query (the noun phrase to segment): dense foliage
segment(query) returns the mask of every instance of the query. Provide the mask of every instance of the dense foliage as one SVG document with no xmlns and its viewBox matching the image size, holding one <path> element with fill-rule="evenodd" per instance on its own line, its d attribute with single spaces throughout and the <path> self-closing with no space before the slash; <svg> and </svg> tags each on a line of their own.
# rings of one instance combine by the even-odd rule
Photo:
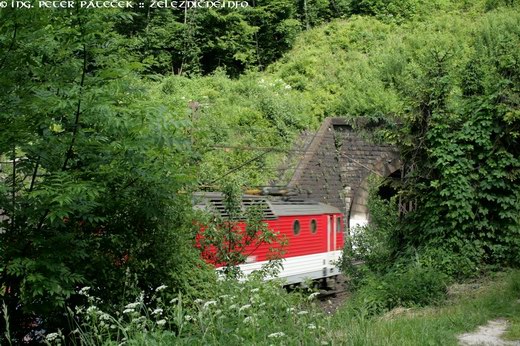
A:
<svg viewBox="0 0 520 346">
<path fill-rule="evenodd" d="M 254 343 L 259 345 L 278 344 L 294 344 L 292 341 L 329 344 L 333 338 L 328 332 L 331 319 L 318 309 L 316 302 L 317 293 L 307 292 L 296 292 L 289 294 L 278 280 L 263 282 L 262 272 L 257 275 L 244 282 L 233 280 L 222 280 L 213 285 L 213 290 L 202 299 L 192 299 L 181 294 L 177 295 L 168 287 L 163 285 L 156 288 L 147 303 L 142 295 L 113 312 L 108 312 L 99 306 L 99 298 L 89 289 L 84 289 L 81 293 L 88 301 L 87 306 L 70 313 L 80 322 L 76 324 L 76 345 L 118 345 L 122 343 L 130 345 L 210 345 Z M 67 339 L 60 331 L 47 334 L 45 342 L 49 345 L 59 345 Z"/>
<path fill-rule="evenodd" d="M 449 71 L 443 71 L 443 65 L 450 62 L 437 61 L 435 69 L 437 74 L 432 76 L 435 84 L 445 84 L 444 91 L 438 92 L 437 101 L 430 96 L 431 111 L 427 114 L 423 113 L 421 123 L 424 143 L 415 147 L 413 155 L 421 155 L 417 160 L 417 167 L 410 175 L 416 190 L 418 209 L 408 220 L 414 223 L 414 227 L 409 227 L 404 237 L 410 244 L 440 246 L 457 253 L 462 252 L 480 262 L 520 265 L 520 142 L 520 115 L 519 110 L 520 72 L 518 63 L 520 59 L 520 17 L 505 13 L 499 13 L 486 21 L 478 30 L 472 45 L 473 49 L 461 69 L 460 83 L 449 85 L 442 81 L 449 78 Z M 460 93 L 451 105 L 447 99 L 456 87 L 460 88 Z"/>
<path fill-rule="evenodd" d="M 0 299 L 5 302 L 13 341 L 20 341 L 29 331 L 63 324 L 65 306 L 81 305 L 86 299 L 76 292 L 87 285 L 105 302 L 104 311 L 118 311 L 125 298 L 143 291 L 149 300 L 155 287 L 165 284 L 191 297 L 210 292 L 217 284 L 194 254 L 190 199 L 191 187 L 214 188 L 233 176 L 246 186 L 283 182 L 294 168 L 300 132 L 315 129 L 326 116 L 343 116 L 357 128 L 373 132 L 375 139 L 394 144 L 402 151 L 404 177 L 393 202 L 372 200 L 373 224 L 360 239 L 364 242 L 357 253 L 370 270 L 365 291 L 375 313 L 400 305 L 424 304 L 443 295 L 445 276 L 460 277 L 476 274 L 485 266 L 520 265 L 519 121 L 520 57 L 520 18 L 517 1 L 325 0 L 258 0 L 243 8 L 213 8 L 105 10 L 76 9 L 68 11 L 0 9 Z M 399 201 L 413 206 L 406 215 L 396 210 Z M 240 338 L 257 337 L 240 328 Z M 265 332 L 258 340 L 268 340 Z"/>
<path fill-rule="evenodd" d="M 399 147 L 404 164 L 405 176 L 398 190 L 399 200 L 414 205 L 413 211 L 394 219 L 388 238 L 382 258 L 395 259 L 403 255 L 413 257 L 417 251 L 441 261 L 451 258 L 450 268 L 451 274 L 466 275 L 476 272 L 485 264 L 518 264 L 519 217 L 520 213 L 518 174 L 520 168 L 518 134 L 518 66 L 520 18 L 514 10 L 502 8 L 483 15 L 479 21 L 475 21 L 471 11 L 466 16 L 443 14 L 399 26 L 370 18 L 360 17 L 344 22 L 337 22 L 302 35 L 302 44 L 297 44 L 293 53 L 272 66 L 272 71 L 301 93 L 303 98 L 313 100 L 310 112 L 316 116 L 344 115 L 358 128 L 376 128 L 378 137 Z"/>
<path fill-rule="evenodd" d="M 262 67 L 280 57 L 283 52 L 290 48 L 296 35 L 301 29 L 301 24 L 297 19 L 297 8 L 293 1 L 285 0 L 270 1 L 259 0 L 250 2 L 244 2 L 245 6 L 227 5 L 221 1 L 222 8 L 189 6 L 170 9 L 150 8 L 128 11 L 131 21 L 126 18 L 118 24 L 118 31 L 128 38 L 127 46 L 145 62 L 148 73 L 188 75 L 208 74 L 219 67 L 224 68 L 232 75 L 236 76 L 252 66 Z"/>
<path fill-rule="evenodd" d="M 28 331 L 39 324 L 52 325 L 55 319 L 64 319 L 65 302 L 75 304 L 77 288 L 86 284 L 96 287 L 105 300 L 115 305 L 125 292 L 122 283 L 127 272 L 131 272 L 144 288 L 167 283 L 181 285 L 184 269 L 189 268 L 191 246 L 186 235 L 186 196 L 179 191 L 188 181 L 190 169 L 187 163 L 190 150 L 181 124 L 164 116 L 163 109 L 150 101 L 145 87 L 132 70 L 132 60 L 121 64 L 119 38 L 112 29 L 111 20 L 118 13 L 106 12 L 25 12 L 4 10 L 0 12 L 2 31 L 11 35 L 1 37 L 0 100 L 2 131 L 0 146 L 2 165 L 0 192 L 1 219 L 0 230 L 0 296 L 7 306 L 14 339 L 20 341 Z M 62 326 L 65 321 L 55 321 Z"/>
<path fill-rule="evenodd" d="M 192 125 L 189 135 L 198 156 L 194 158 L 199 168 L 197 178 L 199 185 L 215 189 L 232 177 L 239 180 L 243 186 L 265 185 L 269 180 L 276 180 L 278 175 L 277 169 L 290 172 L 294 167 L 294 162 L 284 162 L 284 154 L 291 153 L 293 142 L 299 131 L 317 126 L 318 122 L 307 114 L 308 103 L 286 83 L 271 76 L 255 73 L 246 74 L 237 81 L 229 79 L 221 70 L 210 76 L 190 79 L 182 76 L 173 76 L 164 78 L 153 87 L 153 98 L 168 108 L 174 118 L 180 120 L 189 119 Z"/>
</svg>

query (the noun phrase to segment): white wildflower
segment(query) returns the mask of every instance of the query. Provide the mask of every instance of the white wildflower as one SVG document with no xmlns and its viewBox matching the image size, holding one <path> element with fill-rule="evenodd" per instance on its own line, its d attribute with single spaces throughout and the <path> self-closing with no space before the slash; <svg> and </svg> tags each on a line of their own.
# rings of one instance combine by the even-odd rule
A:
<svg viewBox="0 0 520 346">
<path fill-rule="evenodd" d="M 203 305 L 203 309 L 207 309 L 208 308 L 212 305 L 216 305 L 216 301 L 209 301 L 207 302 Z"/>
<path fill-rule="evenodd" d="M 159 292 L 167 288 L 169 286 L 165 285 L 162 285 L 158 287 L 154 290 L 157 292 Z"/>
<path fill-rule="evenodd" d="M 310 329 L 316 329 L 316 328 L 315 324 L 311 323 L 312 324 L 308 324 L 307 328 Z"/>
<path fill-rule="evenodd" d="M 48 333 L 50 334 L 46 335 L 46 340 L 49 341 L 53 341 L 60 335 L 57 333 Z"/>
<path fill-rule="evenodd" d="M 288 309 L 287 307 L 286 312 L 290 313 L 288 312 L 291 312 L 295 311 L 295 308 L 293 307 L 289 308 Z"/>
<path fill-rule="evenodd" d="M 251 307 L 251 305 L 249 304 L 247 304 L 239 308 L 239 312 L 243 312 L 242 311 L 247 309 Z"/>
<path fill-rule="evenodd" d="M 94 313 L 100 310 L 95 306 L 89 306 L 87 309 L 87 313 Z"/>
<path fill-rule="evenodd" d="M 164 319 L 162 319 L 156 322 L 158 326 L 164 326 L 166 324 L 166 320 Z"/>
<path fill-rule="evenodd" d="M 199 304 L 203 302 L 203 300 L 201 299 L 198 299 L 194 300 L 195 305 L 196 304 Z"/>
<path fill-rule="evenodd" d="M 134 309 L 140 305 L 140 303 L 139 302 L 136 302 L 128 304 L 124 307 L 127 309 Z"/>
<path fill-rule="evenodd" d="M 193 320 L 193 317 L 189 315 L 185 315 L 185 317 L 184 317 L 186 321 L 190 321 Z"/>
<path fill-rule="evenodd" d="M 297 313 L 299 315 L 304 315 L 309 314 L 307 313 L 309 312 L 304 310 Z"/>
<path fill-rule="evenodd" d="M 223 299 L 229 298 L 229 295 L 225 294 L 227 295 L 221 295 L 220 298 Z"/>
<path fill-rule="evenodd" d="M 320 293 L 319 292 L 315 292 L 311 294 L 310 294 L 307 299 L 309 300 L 313 300 L 315 297 L 319 296 Z"/>
<path fill-rule="evenodd" d="M 285 333 L 281 332 L 278 332 L 270 334 L 269 333 L 268 338 L 276 338 L 285 336 Z"/>
<path fill-rule="evenodd" d="M 123 312 L 125 314 L 127 314 L 135 312 L 135 310 L 131 308 L 126 308 L 128 309 L 124 309 Z"/>
<path fill-rule="evenodd" d="M 89 291 L 91 287 L 87 286 L 86 286 L 82 288 L 81 288 L 79 292 L 79 294 L 83 295 L 87 295 L 88 297 L 88 291 Z"/>
<path fill-rule="evenodd" d="M 258 292 L 260 289 L 259 288 L 255 288 L 250 291 L 253 293 Z"/>
<path fill-rule="evenodd" d="M 246 317 L 243 321 L 244 324 L 249 324 L 254 322 L 254 317 L 250 316 Z"/>
<path fill-rule="evenodd" d="M 135 324 L 141 323 L 146 321 L 146 317 L 144 316 L 140 316 L 140 317 L 132 319 L 131 323 L 132 322 L 133 323 L 137 323 Z"/>
<path fill-rule="evenodd" d="M 161 315 L 163 313 L 163 309 L 161 308 L 157 308 L 151 313 L 154 315 Z"/>
<path fill-rule="evenodd" d="M 111 316 L 110 315 L 106 313 L 103 313 L 100 315 L 100 319 L 103 320 L 110 320 Z"/>
<path fill-rule="evenodd" d="M 173 304 L 177 302 L 178 300 L 178 298 L 174 298 L 170 300 L 170 304 Z"/>
</svg>

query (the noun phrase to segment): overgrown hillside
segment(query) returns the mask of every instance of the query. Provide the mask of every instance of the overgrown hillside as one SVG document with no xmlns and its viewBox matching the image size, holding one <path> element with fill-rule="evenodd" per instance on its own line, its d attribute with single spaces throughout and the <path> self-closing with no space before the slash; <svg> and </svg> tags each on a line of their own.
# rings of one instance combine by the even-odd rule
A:
<svg viewBox="0 0 520 346">
<path fill-rule="evenodd" d="M 201 147 L 208 146 L 213 148 L 202 160 L 204 169 L 200 182 L 207 184 L 262 153 L 262 149 L 254 151 L 250 147 L 272 148 L 276 151 L 290 148 L 298 133 L 305 129 L 315 129 L 325 117 L 336 116 L 349 118 L 354 125 L 383 128 L 377 135 L 389 143 L 403 142 L 412 145 L 404 128 L 411 126 L 420 107 L 438 93 L 445 93 L 448 107 L 456 108 L 461 99 L 461 84 L 465 78 L 465 68 L 472 57 L 476 42 L 475 36 L 493 22 L 512 15 L 511 22 L 515 21 L 514 9 L 503 8 L 499 10 L 484 11 L 484 4 L 475 4 L 469 8 L 450 6 L 441 8 L 455 8 L 450 11 L 440 10 L 403 23 L 366 16 L 354 16 L 347 19 L 339 19 L 302 33 L 295 42 L 294 48 L 264 72 L 249 72 L 236 79 L 228 79 L 222 71 L 208 76 L 194 78 L 171 76 L 158 83 L 154 97 L 161 101 L 166 100 L 176 118 L 194 118 Z M 248 185 L 265 184 L 275 177 L 275 169 L 280 162 L 280 156 L 266 153 L 235 171 Z M 432 80 L 434 73 L 445 74 L 439 82 Z M 196 111 L 190 105 L 191 101 L 196 102 Z M 443 71 L 433 71 L 434 67 Z"/>
<path fill-rule="evenodd" d="M 231 180 L 243 187 L 264 185 L 278 179 L 280 164 L 287 179 L 295 163 L 291 160 L 303 131 L 313 131 L 325 117 L 340 116 L 375 139 L 396 145 L 403 159 L 403 177 L 395 187 L 398 195 L 389 201 L 371 198 L 372 223 L 358 243 L 357 252 L 347 247 L 343 267 L 369 299 L 359 308 L 373 316 L 399 305 L 424 304 L 443 296 L 446 283 L 500 267 L 520 265 L 520 14 L 518 1 L 325 0 L 261 1 L 246 9 L 136 10 L 58 10 L 1 8 L 0 16 L 0 298 L 5 304 L 5 324 L 0 324 L 0 341 L 40 340 L 42 331 L 57 330 L 72 331 L 66 307 L 81 309 L 94 298 L 85 294 L 88 286 L 100 300 L 94 312 L 108 320 L 135 297 L 137 305 L 119 320 L 130 323 L 136 306 L 144 307 L 158 297 L 155 287 L 169 286 L 172 305 L 186 298 L 187 308 L 200 314 L 215 303 L 199 306 L 195 299 L 228 299 L 213 295 L 228 286 L 238 291 L 244 287 L 236 282 L 218 283 L 193 246 L 197 226 L 189 195 L 202 188 L 219 189 Z M 176 339 L 186 325 L 190 330 L 188 342 L 202 334 L 214 339 L 226 338 L 180 313 L 166 322 L 153 321 Z M 268 308 L 313 335 L 319 323 L 301 316 L 289 320 L 293 306 L 305 308 L 300 298 L 291 298 Z M 239 329 L 240 342 L 255 340 L 254 327 L 236 327 L 243 319 L 213 324 L 219 317 L 212 315 L 211 329 L 225 331 Z M 247 292 L 285 295 L 271 287 L 251 282 Z M 367 264 L 360 273 L 348 265 L 358 255 Z M 119 344 L 125 335 L 109 333 L 99 334 Z M 81 326 L 91 318 L 74 311 L 74 319 Z M 248 309 L 245 299 L 230 314 Z M 274 332 L 261 336 L 263 341 L 282 336 Z"/>
</svg>

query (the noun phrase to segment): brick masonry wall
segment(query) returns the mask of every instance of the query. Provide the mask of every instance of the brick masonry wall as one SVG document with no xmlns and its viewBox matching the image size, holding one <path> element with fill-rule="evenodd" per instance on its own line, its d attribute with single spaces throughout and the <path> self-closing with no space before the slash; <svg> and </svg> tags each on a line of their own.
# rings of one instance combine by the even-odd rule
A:
<svg viewBox="0 0 520 346">
<path fill-rule="evenodd" d="M 288 186 L 296 191 L 298 197 L 314 200 L 332 205 L 340 209 L 345 215 L 366 212 L 366 199 L 368 195 L 366 188 L 366 179 L 371 173 L 383 176 L 387 176 L 399 168 L 400 164 L 397 151 L 392 147 L 387 145 L 376 145 L 358 136 L 342 118 L 327 118 L 317 132 L 297 168 Z"/>
</svg>

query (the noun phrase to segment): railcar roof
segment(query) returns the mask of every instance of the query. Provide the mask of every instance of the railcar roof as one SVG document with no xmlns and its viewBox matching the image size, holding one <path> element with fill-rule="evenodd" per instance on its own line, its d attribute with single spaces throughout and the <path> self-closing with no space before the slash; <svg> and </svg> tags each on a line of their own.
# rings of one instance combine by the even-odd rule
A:
<svg viewBox="0 0 520 346">
<path fill-rule="evenodd" d="M 304 200 L 275 200 L 271 202 L 271 206 L 277 216 L 305 215 L 333 214 L 341 213 L 341 211 L 333 206 L 318 202 L 314 201 Z"/>
<path fill-rule="evenodd" d="M 267 198 L 266 196 L 252 195 L 242 195 L 242 208 L 245 209 L 251 206 L 255 205 L 259 206 L 263 209 L 264 219 L 275 219 L 281 216 L 315 215 L 326 214 L 338 214 L 342 212 L 335 207 L 322 203 L 310 200 L 292 199 L 287 200 L 278 198 L 276 199 Z M 218 192 L 209 192 L 205 193 L 194 193 L 194 208 L 204 210 L 212 210 L 217 212 L 223 217 L 229 216 L 226 211 L 223 201 L 224 197 L 222 193 Z"/>
</svg>

